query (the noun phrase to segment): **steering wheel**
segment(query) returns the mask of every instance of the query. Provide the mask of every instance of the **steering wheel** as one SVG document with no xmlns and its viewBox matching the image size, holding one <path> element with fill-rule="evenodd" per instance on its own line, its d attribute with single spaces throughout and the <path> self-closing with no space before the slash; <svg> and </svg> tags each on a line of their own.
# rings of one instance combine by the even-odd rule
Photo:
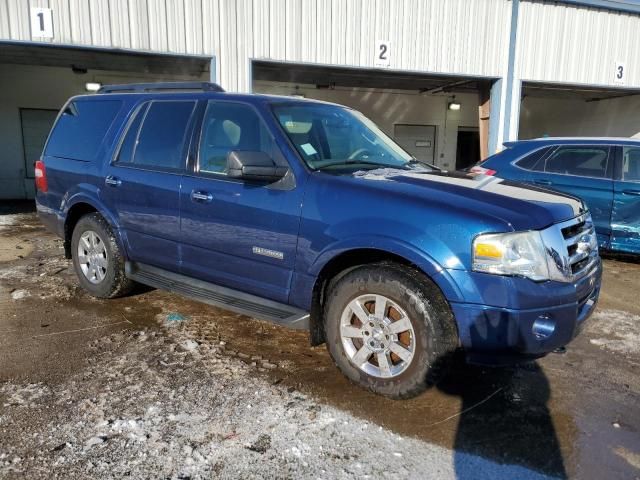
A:
<svg viewBox="0 0 640 480">
<path fill-rule="evenodd" d="M 349 160 L 353 160 L 358 159 L 365 154 L 371 155 L 371 153 L 368 149 L 364 148 L 359 148 L 351 154 L 348 157 Z"/>
</svg>

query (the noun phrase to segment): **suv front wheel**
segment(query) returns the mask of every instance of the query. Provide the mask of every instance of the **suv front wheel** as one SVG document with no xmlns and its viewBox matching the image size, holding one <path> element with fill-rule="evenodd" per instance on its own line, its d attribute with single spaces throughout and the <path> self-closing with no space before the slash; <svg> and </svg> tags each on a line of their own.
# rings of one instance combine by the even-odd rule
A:
<svg viewBox="0 0 640 480">
<path fill-rule="evenodd" d="M 390 264 L 376 264 L 356 268 L 343 276 L 331 285 L 325 305 L 325 325 L 328 349 L 337 366 L 350 380 L 376 393 L 395 398 L 409 398 L 417 395 L 434 383 L 446 372 L 452 355 L 457 345 L 457 336 L 454 320 L 448 305 L 437 287 L 419 272 L 400 265 Z"/>
<path fill-rule="evenodd" d="M 112 298 L 124 295 L 132 289 L 134 282 L 125 276 L 125 258 L 108 223 L 97 213 L 92 213 L 84 216 L 78 221 L 73 231 L 71 243 L 73 261 L 73 265 L 81 286 L 92 295 L 101 298 Z"/>
</svg>

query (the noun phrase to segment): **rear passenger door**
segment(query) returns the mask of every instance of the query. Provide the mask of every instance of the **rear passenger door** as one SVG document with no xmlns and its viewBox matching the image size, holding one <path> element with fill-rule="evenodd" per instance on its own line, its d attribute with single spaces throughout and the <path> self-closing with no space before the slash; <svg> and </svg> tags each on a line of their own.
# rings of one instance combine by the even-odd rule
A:
<svg viewBox="0 0 640 480">
<path fill-rule="evenodd" d="M 266 153 L 278 164 L 286 166 L 286 162 L 261 116 L 251 105 L 237 102 L 210 100 L 206 106 L 200 132 L 194 136 L 195 158 L 192 171 L 184 177 L 181 196 L 183 273 L 213 283 L 285 303 L 287 302 L 295 260 L 296 247 L 302 202 L 302 188 L 296 187 L 292 174 L 275 184 L 252 183 L 230 178 L 226 175 L 226 159 L 230 151 L 261 151 Z"/>
<path fill-rule="evenodd" d="M 613 197 L 613 182 L 612 178 L 614 162 L 614 148 L 606 145 L 561 145 L 541 159 L 535 166 L 530 175 L 530 179 L 534 184 L 568 193 L 580 198 L 586 203 L 592 215 L 598 236 L 599 244 L 604 247 L 608 246 L 611 233 L 610 225 Z"/>
<path fill-rule="evenodd" d="M 131 260 L 161 267 L 175 271 L 179 271 L 180 209 L 180 194 L 181 176 L 185 171 L 188 146 L 196 102 L 192 100 L 152 100 L 139 106 L 130 119 L 113 160 L 106 170 L 103 191 L 105 199 L 117 213 L 120 227 L 125 233 L 128 255 Z"/>
<path fill-rule="evenodd" d="M 618 147 L 618 160 L 614 185 L 614 203 L 611 218 L 611 226 L 612 232 L 611 249 L 632 253 L 640 253 L 640 147 L 632 146 Z"/>
</svg>

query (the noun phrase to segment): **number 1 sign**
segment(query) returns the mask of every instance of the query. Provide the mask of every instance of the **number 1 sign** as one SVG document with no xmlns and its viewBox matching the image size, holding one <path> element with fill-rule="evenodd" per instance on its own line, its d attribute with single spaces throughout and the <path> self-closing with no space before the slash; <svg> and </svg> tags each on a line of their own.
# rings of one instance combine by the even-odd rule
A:
<svg viewBox="0 0 640 480">
<path fill-rule="evenodd" d="M 390 41 L 382 41 L 378 40 L 376 44 L 374 63 L 375 67 L 390 67 Z"/>
<path fill-rule="evenodd" d="M 53 38 L 53 31 L 52 10 L 48 8 L 31 8 L 31 28 L 32 38 Z"/>
</svg>

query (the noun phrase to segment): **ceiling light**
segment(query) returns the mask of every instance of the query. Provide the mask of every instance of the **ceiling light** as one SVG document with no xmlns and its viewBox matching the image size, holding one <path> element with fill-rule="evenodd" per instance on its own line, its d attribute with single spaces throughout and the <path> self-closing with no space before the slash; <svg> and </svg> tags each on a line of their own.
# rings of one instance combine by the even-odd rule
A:
<svg viewBox="0 0 640 480">
<path fill-rule="evenodd" d="M 86 91 L 91 92 L 97 92 L 102 86 L 102 84 L 98 82 L 87 82 L 85 85 L 85 87 Z"/>
<path fill-rule="evenodd" d="M 455 101 L 455 97 L 453 97 L 451 102 L 448 103 L 448 109 L 454 111 L 459 111 L 461 108 L 461 104 Z"/>
</svg>

